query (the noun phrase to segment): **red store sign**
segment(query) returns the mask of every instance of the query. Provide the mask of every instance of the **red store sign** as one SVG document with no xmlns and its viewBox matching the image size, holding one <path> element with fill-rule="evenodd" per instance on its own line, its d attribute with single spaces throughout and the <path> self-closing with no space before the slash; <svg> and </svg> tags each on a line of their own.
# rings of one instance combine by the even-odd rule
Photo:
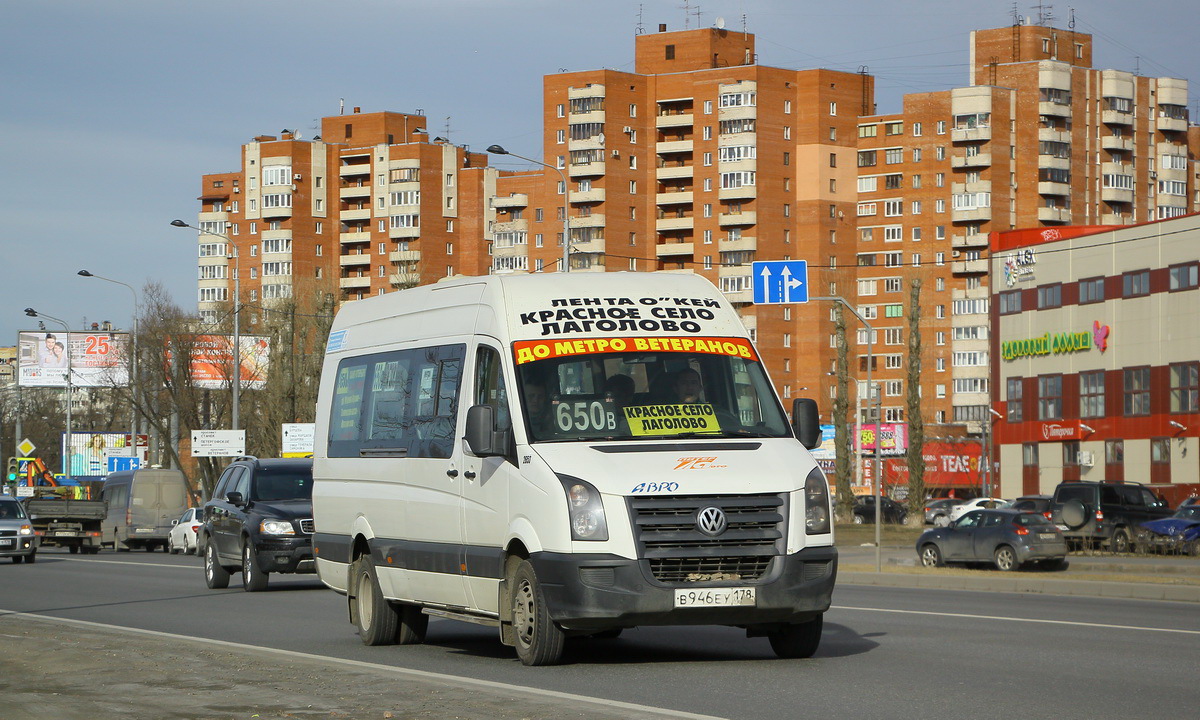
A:
<svg viewBox="0 0 1200 720">
<path fill-rule="evenodd" d="M 1040 425 L 1041 440 L 1046 441 L 1076 440 L 1081 438 L 1081 429 L 1078 423 L 1049 422 L 1045 422 Z"/>
</svg>

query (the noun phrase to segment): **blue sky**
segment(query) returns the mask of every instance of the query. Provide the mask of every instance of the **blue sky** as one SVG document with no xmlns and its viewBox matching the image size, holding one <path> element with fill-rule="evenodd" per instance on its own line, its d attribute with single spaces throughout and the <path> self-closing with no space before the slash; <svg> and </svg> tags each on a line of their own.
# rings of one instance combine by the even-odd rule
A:
<svg viewBox="0 0 1200 720">
<path fill-rule="evenodd" d="M 710 26 L 721 16 L 727 28 L 755 32 L 760 64 L 799 69 L 825 67 L 854 71 L 864 64 L 877 78 L 877 112 L 898 112 L 903 94 L 966 85 L 968 32 L 1010 25 L 1011 2 L 922 0 L 825 3 L 796 0 L 598 0 L 423 0 L 241 0 L 44 0 L 7 4 L 0 32 L 0 132 L 4 149 L 0 175 L 0 234 L 5 260 L 0 265 L 0 344 L 12 344 L 17 330 L 33 327 L 21 310 L 29 306 L 67 320 L 73 328 L 107 319 L 127 328 L 132 307 L 125 288 L 75 276 L 83 268 L 139 287 L 149 280 L 161 281 L 184 308 L 195 308 L 195 243 L 191 233 L 167 225 L 175 217 L 195 222 L 201 173 L 237 170 L 238 147 L 255 135 L 294 129 L 311 138 L 319 118 L 338 113 L 339 99 L 366 112 L 424 110 L 432 132 L 478 150 L 497 142 L 520 154 L 539 155 L 541 76 L 563 70 L 632 69 L 633 38 L 639 23 L 649 33 L 665 22 L 670 30 Z M 1077 0 L 1075 30 L 1094 34 L 1096 65 L 1155 76 L 1190 77 L 1200 56 L 1192 35 L 1198 15 L 1193 0 Z M 1066 27 L 1070 9 L 1064 3 L 1053 8 L 1055 27 Z M 1020 4 L 1019 13 L 1037 18 L 1037 7 Z"/>
</svg>

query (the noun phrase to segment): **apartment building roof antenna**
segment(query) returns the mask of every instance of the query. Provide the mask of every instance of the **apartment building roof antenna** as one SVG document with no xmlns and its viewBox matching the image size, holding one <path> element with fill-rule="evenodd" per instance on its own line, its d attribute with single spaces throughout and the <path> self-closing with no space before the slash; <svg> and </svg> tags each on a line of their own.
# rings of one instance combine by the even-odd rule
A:
<svg viewBox="0 0 1200 720">
<path fill-rule="evenodd" d="M 644 8 L 644 3 L 639 3 L 637 16 L 637 23 L 635 27 L 635 35 L 640 35 L 644 33 L 644 16 L 643 12 Z"/>
</svg>

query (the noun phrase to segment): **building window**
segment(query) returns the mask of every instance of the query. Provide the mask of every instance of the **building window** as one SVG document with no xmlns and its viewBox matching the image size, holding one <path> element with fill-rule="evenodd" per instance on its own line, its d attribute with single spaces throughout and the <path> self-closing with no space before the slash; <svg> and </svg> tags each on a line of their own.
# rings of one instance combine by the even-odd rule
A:
<svg viewBox="0 0 1200 720">
<path fill-rule="evenodd" d="M 1200 412 L 1200 361 L 1170 364 L 1170 413 L 1193 413 Z"/>
<path fill-rule="evenodd" d="M 1037 443 L 1025 443 L 1022 445 L 1023 465 L 1026 467 L 1039 467 L 1039 447 Z"/>
<path fill-rule="evenodd" d="M 1081 372 L 1079 378 L 1080 410 L 1080 418 L 1094 418 L 1105 417 L 1105 372 L 1101 370 Z"/>
<path fill-rule="evenodd" d="M 1150 369 L 1147 367 L 1124 369 L 1123 378 L 1123 408 L 1125 416 L 1144 416 L 1150 414 Z"/>
<path fill-rule="evenodd" d="M 1006 421 L 1012 423 L 1023 422 L 1023 378 L 1019 377 L 1011 377 L 1006 379 L 1006 396 L 1007 406 Z"/>
<path fill-rule="evenodd" d="M 1062 374 L 1039 376 L 1038 381 L 1038 420 L 1045 420 L 1062 419 Z"/>
<path fill-rule="evenodd" d="M 1149 270 L 1140 270 L 1125 273 L 1123 276 L 1123 297 L 1128 298 L 1145 296 L 1149 294 L 1149 284 L 1150 274 Z"/>
<path fill-rule="evenodd" d="M 1076 467 L 1079 463 L 1079 455 L 1080 445 L 1078 440 L 1072 440 L 1068 441 L 1064 441 L 1062 445 L 1062 457 L 1063 467 Z"/>
<path fill-rule="evenodd" d="M 1105 441 L 1105 461 L 1106 465 L 1122 465 L 1124 462 L 1124 456 L 1123 439 L 1111 439 Z"/>
<path fill-rule="evenodd" d="M 1158 438 L 1151 438 L 1151 464 L 1170 464 L 1170 438 L 1164 437 Z"/>
<path fill-rule="evenodd" d="M 675 44 L 669 44 L 665 46 L 665 60 L 671 60 L 675 59 Z"/>
<path fill-rule="evenodd" d="M 1013 314 L 1021 312 L 1021 307 L 1022 291 L 1018 290 L 1008 291 L 999 293 L 998 297 L 999 301 L 999 314 L 1004 315 Z"/>
<path fill-rule="evenodd" d="M 1039 286 L 1037 289 L 1037 305 L 1038 309 L 1048 309 L 1061 307 L 1062 301 L 1061 284 L 1056 283 L 1051 285 Z"/>
<path fill-rule="evenodd" d="M 1196 288 L 1200 282 L 1200 264 L 1194 263 L 1186 263 L 1188 264 L 1174 265 L 1169 267 L 1169 290 L 1172 291 L 1184 290 Z"/>
<path fill-rule="evenodd" d="M 1079 280 L 1079 304 L 1088 304 L 1104 301 L 1104 287 L 1105 281 L 1103 277 Z"/>
</svg>

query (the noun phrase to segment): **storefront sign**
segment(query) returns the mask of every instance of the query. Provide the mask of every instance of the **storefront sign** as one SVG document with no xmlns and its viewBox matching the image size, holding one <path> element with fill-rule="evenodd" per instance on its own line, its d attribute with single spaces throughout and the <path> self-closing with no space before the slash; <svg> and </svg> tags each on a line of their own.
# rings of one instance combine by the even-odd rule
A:
<svg viewBox="0 0 1200 720">
<path fill-rule="evenodd" d="M 1004 360 L 1012 360 L 1022 357 L 1079 352 L 1092 349 L 1094 332 L 1094 331 L 1058 333 L 1054 334 L 1048 332 L 1042 336 L 1023 340 L 1005 341 L 1001 343 L 1001 354 Z M 1105 336 L 1107 338 L 1107 325 L 1106 327 Z"/>
<path fill-rule="evenodd" d="M 1070 424 L 1058 422 L 1047 422 L 1041 424 L 1041 435 L 1043 440 L 1047 441 L 1080 439 L 1081 434 L 1081 429 L 1078 423 L 1074 424 Z"/>
<path fill-rule="evenodd" d="M 1025 248 L 1013 252 L 1005 258 L 1004 267 L 1005 284 L 1009 287 L 1015 286 L 1016 282 L 1031 279 L 1036 261 L 1035 252 L 1030 248 Z"/>
</svg>

